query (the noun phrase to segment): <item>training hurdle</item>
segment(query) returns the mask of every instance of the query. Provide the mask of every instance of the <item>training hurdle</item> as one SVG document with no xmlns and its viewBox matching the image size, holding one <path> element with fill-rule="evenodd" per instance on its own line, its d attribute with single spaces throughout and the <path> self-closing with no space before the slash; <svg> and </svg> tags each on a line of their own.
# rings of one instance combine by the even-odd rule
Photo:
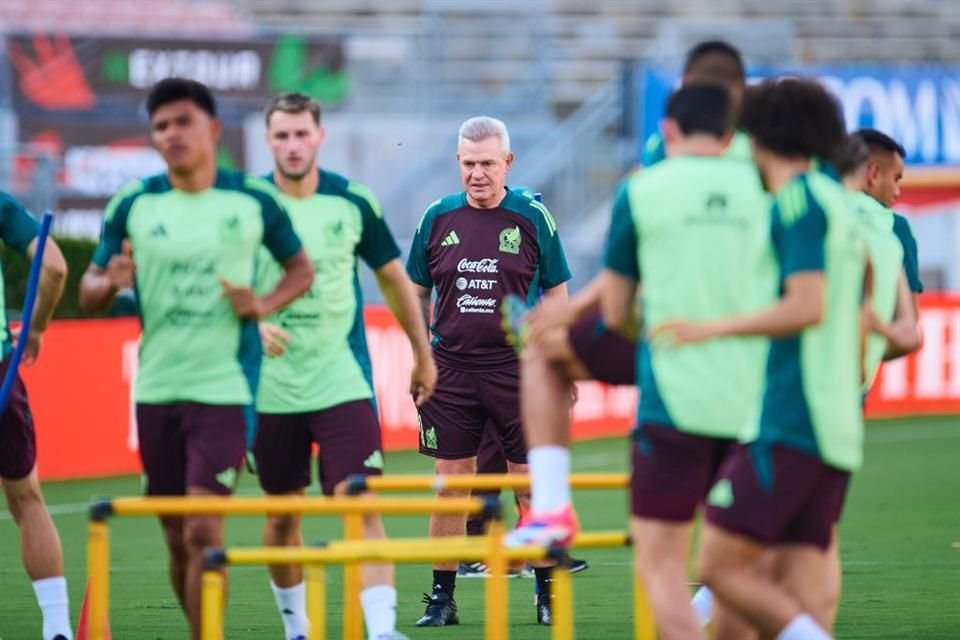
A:
<svg viewBox="0 0 960 640">
<path fill-rule="evenodd" d="M 474 474 L 470 475 L 393 475 L 375 476 L 353 475 L 344 480 L 340 489 L 351 496 L 369 492 L 415 492 L 449 490 L 456 491 L 510 489 L 530 489 L 531 479 L 528 474 Z M 629 485 L 630 475 L 623 473 L 582 473 L 570 475 L 571 489 L 626 489 Z M 637 614 L 635 633 L 636 640 L 654 640 L 652 615 L 643 586 L 634 573 L 635 610 Z M 359 575 L 348 576 L 352 569 L 346 568 L 344 585 L 346 613 L 356 620 L 361 615 L 359 599 L 360 588 Z M 577 540 L 577 546 L 581 546 L 580 539 L 586 534 L 582 534 Z M 345 539 L 359 539 L 359 536 L 352 538 L 345 536 Z M 650 628 L 641 629 L 645 625 Z"/>
<path fill-rule="evenodd" d="M 486 560 L 491 570 L 491 575 L 485 582 L 485 640 L 509 640 L 509 606 L 507 568 L 509 560 L 534 560 L 553 558 L 562 566 L 566 565 L 567 555 L 563 550 L 531 546 L 508 549 L 502 545 L 502 525 L 495 519 L 490 532 L 482 542 L 462 538 L 332 542 L 323 546 L 300 548 L 281 548 L 211 549 L 206 553 L 202 597 L 203 624 L 201 640 L 220 640 L 222 633 L 223 576 L 220 571 L 225 565 L 302 564 L 306 566 L 308 597 L 308 613 L 312 623 L 308 640 L 325 640 L 325 565 L 367 562 L 420 563 L 460 560 L 469 561 Z M 552 640 L 572 640 L 574 636 L 573 588 L 569 570 L 555 571 Z M 579 535 L 577 548 L 622 547 L 629 544 L 629 537 L 623 532 L 598 532 Z M 649 635 L 636 637 L 645 640 L 654 639 L 651 626 Z"/>
<path fill-rule="evenodd" d="M 251 498 L 199 496 L 193 497 L 163 497 L 103 499 L 91 504 L 89 512 L 88 545 L 89 614 L 88 631 L 90 640 L 105 640 L 109 611 L 109 538 L 108 519 L 113 516 L 157 516 L 294 514 L 340 516 L 346 520 L 353 517 L 359 524 L 358 538 L 362 538 L 363 515 L 372 513 L 392 515 L 418 515 L 434 513 L 461 514 L 487 513 L 496 521 L 500 519 L 499 501 L 476 498 L 452 499 L 420 498 L 390 499 L 347 497 L 321 498 L 293 497 L 263 497 Z M 353 638 L 359 638 L 362 631 L 362 619 L 357 623 Z M 345 597 L 350 597 L 355 593 L 352 589 L 348 592 L 345 579 Z"/>
</svg>

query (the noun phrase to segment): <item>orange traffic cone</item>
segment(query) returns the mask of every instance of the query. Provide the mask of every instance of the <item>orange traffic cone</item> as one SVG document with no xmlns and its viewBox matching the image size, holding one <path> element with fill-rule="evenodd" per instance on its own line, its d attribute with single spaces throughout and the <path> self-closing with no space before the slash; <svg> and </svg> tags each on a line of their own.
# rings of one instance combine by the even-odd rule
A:
<svg viewBox="0 0 960 640">
<path fill-rule="evenodd" d="M 89 580 L 86 586 L 81 609 L 77 632 L 75 638 L 77 640 L 90 640 L 91 638 L 88 627 L 89 625 L 88 602 L 90 587 Z M 109 621 L 107 621 L 103 640 L 112 640 L 109 625 Z"/>
</svg>

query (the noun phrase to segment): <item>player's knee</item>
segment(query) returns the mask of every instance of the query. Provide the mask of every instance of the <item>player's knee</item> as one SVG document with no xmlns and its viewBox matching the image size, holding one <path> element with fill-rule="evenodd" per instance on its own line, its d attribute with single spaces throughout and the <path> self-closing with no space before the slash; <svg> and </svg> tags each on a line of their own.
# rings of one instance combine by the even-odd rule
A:
<svg viewBox="0 0 960 640">
<path fill-rule="evenodd" d="M 387 537 L 384 529 L 382 517 L 378 514 L 366 514 L 363 516 L 364 532 L 365 539 L 383 539 Z"/>
<path fill-rule="evenodd" d="M 222 541 L 222 526 L 219 520 L 212 518 L 200 517 L 198 518 L 188 518 L 184 526 L 184 539 L 187 550 L 191 552 L 201 551 L 207 547 L 219 545 Z"/>
<path fill-rule="evenodd" d="M 266 527 L 270 535 L 275 539 L 286 540 L 298 531 L 300 526 L 300 517 L 292 514 L 272 514 L 267 517 L 266 522 Z"/>
<path fill-rule="evenodd" d="M 461 489 L 442 488 L 437 491 L 437 496 L 441 498 L 460 498 L 467 497 L 471 494 L 469 490 Z"/>
<path fill-rule="evenodd" d="M 697 570 L 698 580 L 702 583 L 712 588 L 716 588 L 716 583 L 722 581 L 725 575 L 728 575 L 732 568 L 729 565 L 723 558 L 717 557 L 712 555 L 701 555 L 697 564 Z"/>
</svg>

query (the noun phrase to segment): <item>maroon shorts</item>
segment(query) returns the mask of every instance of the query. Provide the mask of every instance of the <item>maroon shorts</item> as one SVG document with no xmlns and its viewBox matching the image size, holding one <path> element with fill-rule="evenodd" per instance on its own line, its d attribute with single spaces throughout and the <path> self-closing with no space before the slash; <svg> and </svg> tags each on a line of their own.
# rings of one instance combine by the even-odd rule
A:
<svg viewBox="0 0 960 640">
<path fill-rule="evenodd" d="M 164 404 L 152 404 L 138 403 L 136 407 L 140 454 L 147 481 L 146 495 L 185 495 L 187 488 L 201 488 L 219 495 L 229 495 L 234 491 L 245 454 L 245 408 L 241 405 L 213 405 L 189 402 Z"/>
<path fill-rule="evenodd" d="M 320 446 L 317 461 L 318 476 L 323 492 L 331 496 L 337 484 L 352 474 L 381 475 L 384 463 L 380 425 L 373 403 L 369 400 L 356 400 L 318 411 L 292 414 L 258 414 L 258 426 L 254 452 L 260 485 L 267 494 L 282 494 L 297 491 L 310 485 L 310 461 L 313 442 Z"/>
<path fill-rule="evenodd" d="M 702 504 L 734 440 L 699 436 L 681 432 L 674 428 L 644 422 L 635 430 L 632 462 L 633 466 L 631 482 L 632 513 L 635 517 L 676 522 L 692 521 L 698 507 Z"/>
<path fill-rule="evenodd" d="M 727 531 L 750 538 L 766 545 L 791 544 L 805 544 L 827 549 L 844 503 L 850 473 L 828 466 L 818 457 L 785 447 L 754 444 L 735 447 L 721 469 L 717 481 L 708 498 L 707 521 Z"/>
<path fill-rule="evenodd" d="M 29 475 L 35 466 L 36 458 L 36 443 L 33 419 L 25 386 L 18 374 L 12 386 L 5 411 L 0 418 L 0 478 L 11 480 L 19 480 Z M 0 381 L 5 376 L 10 360 L 8 357 L 0 366 Z"/>
<path fill-rule="evenodd" d="M 601 314 L 598 309 L 585 317 L 569 328 L 569 341 L 576 356 L 581 362 L 594 380 L 616 385 L 631 385 L 636 383 L 635 367 L 636 363 L 636 343 L 615 331 L 608 330 L 603 322 Z"/>
<path fill-rule="evenodd" d="M 438 380 L 436 390 L 428 402 L 419 409 L 420 433 L 420 452 L 425 455 L 442 459 L 461 459 L 477 456 L 487 422 L 491 421 L 504 456 L 509 462 L 526 464 L 526 449 L 522 428 L 519 403 L 519 366 L 480 372 L 458 370 L 438 363 Z"/>
</svg>

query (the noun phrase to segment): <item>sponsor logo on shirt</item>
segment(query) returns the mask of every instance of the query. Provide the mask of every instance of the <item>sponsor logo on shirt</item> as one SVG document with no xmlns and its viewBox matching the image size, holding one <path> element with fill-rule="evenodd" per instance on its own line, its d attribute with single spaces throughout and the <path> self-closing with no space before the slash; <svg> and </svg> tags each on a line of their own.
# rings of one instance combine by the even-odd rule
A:
<svg viewBox="0 0 960 640">
<path fill-rule="evenodd" d="M 474 296 L 470 294 L 463 294 L 457 300 L 457 307 L 461 313 L 473 313 L 494 314 L 497 301 L 495 298 L 482 298 Z"/>
<path fill-rule="evenodd" d="M 452 230 L 444 239 L 441 243 L 441 247 L 451 246 L 460 244 L 460 240 L 455 230 Z"/>
<path fill-rule="evenodd" d="M 468 279 L 460 276 L 455 283 L 457 288 L 462 291 L 469 289 L 491 290 L 495 287 L 497 280 L 495 279 Z"/>
<path fill-rule="evenodd" d="M 486 258 L 475 261 L 471 261 L 464 258 L 458 263 L 457 270 L 461 273 L 465 272 L 474 273 L 498 273 L 498 265 L 499 259 Z"/>
<path fill-rule="evenodd" d="M 502 230 L 499 235 L 499 250 L 504 253 L 519 254 L 522 238 L 519 226 L 512 228 L 507 228 Z"/>
</svg>

